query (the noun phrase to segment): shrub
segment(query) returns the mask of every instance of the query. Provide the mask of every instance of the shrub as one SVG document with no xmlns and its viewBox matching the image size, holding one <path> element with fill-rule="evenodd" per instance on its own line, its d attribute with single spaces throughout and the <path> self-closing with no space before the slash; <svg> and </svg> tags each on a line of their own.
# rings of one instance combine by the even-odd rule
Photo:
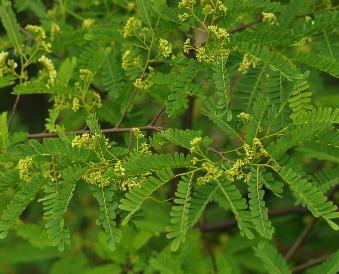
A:
<svg viewBox="0 0 339 274">
<path fill-rule="evenodd" d="M 0 68 L 1 107 L 3 111 L 0 117 L 0 239 L 0 273 L 11 273 L 286 273 L 306 271 L 310 273 L 335 273 L 339 272 L 338 231 L 337 187 L 339 176 L 338 93 L 339 66 L 337 62 L 339 13 L 331 0 L 297 0 L 283 1 L 255 0 L 181 0 L 41 1 L 13 1 L 2 0 L 0 12 L 4 35 L 1 39 Z"/>
</svg>

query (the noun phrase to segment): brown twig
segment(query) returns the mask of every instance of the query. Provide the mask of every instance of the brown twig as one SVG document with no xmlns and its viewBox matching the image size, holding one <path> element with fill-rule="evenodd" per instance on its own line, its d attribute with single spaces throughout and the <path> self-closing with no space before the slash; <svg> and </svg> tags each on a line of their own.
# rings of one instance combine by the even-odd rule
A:
<svg viewBox="0 0 339 274">
<path fill-rule="evenodd" d="M 303 230 L 292 245 L 288 250 L 285 256 L 285 259 L 288 260 L 293 257 L 293 256 L 295 253 L 304 242 L 310 233 L 314 225 L 316 220 L 313 218 L 304 228 Z"/>
<path fill-rule="evenodd" d="M 135 87 L 132 92 L 129 98 L 129 100 L 126 106 L 117 123 L 116 124 L 115 128 L 119 128 L 119 127 L 121 124 L 130 107 L 135 96 L 137 91 L 137 88 Z"/>
<path fill-rule="evenodd" d="M 316 219 L 314 217 L 304 228 L 300 234 L 292 245 L 287 252 L 285 256 L 286 261 L 287 260 L 291 259 L 296 252 L 301 246 L 305 241 L 311 232 L 313 228 L 316 223 Z M 335 193 L 337 189 L 337 186 L 336 186 L 329 191 L 327 195 L 328 199 L 331 199 Z"/>
<path fill-rule="evenodd" d="M 16 95 L 16 98 L 12 108 L 11 115 L 8 122 L 8 127 L 10 128 L 11 125 L 13 121 L 18 105 L 18 104 L 20 100 L 20 95 L 18 95 L 20 94 Z"/>
<path fill-rule="evenodd" d="M 308 268 L 321 263 L 326 260 L 331 256 L 328 255 L 324 255 L 320 257 L 312 259 L 307 262 L 300 265 L 292 269 L 292 272 L 295 273 L 299 273 L 303 271 Z"/>
<path fill-rule="evenodd" d="M 258 23 L 262 21 L 262 16 L 259 16 L 257 19 L 251 22 L 246 24 L 242 24 L 239 26 L 233 29 L 228 30 L 228 33 L 232 33 L 239 32 Z"/>
<path fill-rule="evenodd" d="M 237 224 L 237 222 L 235 218 L 231 218 L 231 219 L 225 221 L 217 224 L 201 224 L 199 228 L 203 231 L 224 231 L 232 227 Z M 277 217 L 286 215 L 292 213 L 297 213 L 304 214 L 308 213 L 308 210 L 300 206 L 291 206 L 293 207 L 289 207 L 280 209 L 276 209 L 269 211 L 269 217 Z"/>
<path fill-rule="evenodd" d="M 28 137 L 30 139 L 36 139 L 49 138 L 58 137 L 59 135 L 58 133 L 50 132 L 44 133 L 46 132 L 42 132 L 42 133 L 29 134 Z M 102 133 L 113 133 L 132 132 L 130 131 L 134 128 L 110 128 L 106 129 L 102 129 Z M 143 131 L 149 130 L 152 131 L 160 131 L 164 129 L 160 127 L 147 125 L 147 126 L 136 127 Z M 75 131 L 71 131 L 65 133 L 67 134 L 79 135 L 90 132 L 90 130 L 79 130 Z"/>
<path fill-rule="evenodd" d="M 149 126 L 154 126 L 154 125 L 160 117 L 165 110 L 166 108 L 166 106 L 163 106 L 160 111 L 156 114 L 150 123 Z"/>
</svg>

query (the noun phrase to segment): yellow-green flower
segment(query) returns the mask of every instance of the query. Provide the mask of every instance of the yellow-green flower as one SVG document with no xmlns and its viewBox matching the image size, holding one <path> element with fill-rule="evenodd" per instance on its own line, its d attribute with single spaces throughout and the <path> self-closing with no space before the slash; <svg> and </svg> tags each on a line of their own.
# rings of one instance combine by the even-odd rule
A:
<svg viewBox="0 0 339 274">
<path fill-rule="evenodd" d="M 166 39 L 162 39 L 162 37 L 159 41 L 159 52 L 162 56 L 167 57 L 169 57 L 172 52 L 172 44 L 168 41 Z"/>
</svg>

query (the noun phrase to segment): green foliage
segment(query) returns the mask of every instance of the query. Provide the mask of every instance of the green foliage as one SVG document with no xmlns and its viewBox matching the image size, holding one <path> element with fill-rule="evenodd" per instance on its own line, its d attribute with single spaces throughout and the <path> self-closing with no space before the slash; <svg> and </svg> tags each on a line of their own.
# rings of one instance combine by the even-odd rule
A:
<svg viewBox="0 0 339 274">
<path fill-rule="evenodd" d="M 124 218 L 122 223 L 126 225 L 131 218 L 141 207 L 144 202 L 163 184 L 167 182 L 172 179 L 174 175 L 171 169 L 167 168 L 157 172 L 157 177 L 150 177 L 146 180 L 141 188 L 136 188 L 125 194 L 125 198 L 122 199 L 119 208 L 130 213 Z"/>
<path fill-rule="evenodd" d="M 0 273 L 186 273 L 190 274 L 265 273 L 338 273 L 338 204 L 339 154 L 338 61 L 339 44 L 337 27 L 339 23 L 338 5 L 333 0 L 214 0 L 206 1 L 184 0 L 120 0 L 84 1 L 1 0 L 0 9 L 1 24 L 0 59 Z"/>
<path fill-rule="evenodd" d="M 311 212 L 315 217 L 323 217 L 329 224 L 333 229 L 338 230 L 339 228 L 337 224 L 332 221 L 332 219 L 337 219 L 339 214 L 337 210 L 337 206 L 334 205 L 333 202 L 327 200 L 326 196 L 322 192 L 317 189 L 317 187 L 306 179 L 296 173 L 291 169 L 283 168 L 280 172 L 282 179 L 287 182 L 289 186 L 298 199 L 300 200 L 302 204 L 306 205 Z"/>
<path fill-rule="evenodd" d="M 189 228 L 189 212 L 190 208 L 191 192 L 193 181 L 193 174 L 187 176 L 183 176 L 177 186 L 177 190 L 175 194 L 174 205 L 171 210 L 171 224 L 169 228 L 169 232 L 166 237 L 170 239 L 174 238 L 171 247 L 172 250 L 175 251 L 179 248 L 180 243 L 185 242 L 186 238 L 186 234 Z"/>
<path fill-rule="evenodd" d="M 263 180 L 262 176 L 258 169 L 253 172 L 253 177 L 249 183 L 248 192 L 249 190 L 249 208 L 251 212 L 252 217 L 252 221 L 256 229 L 261 236 L 268 239 L 271 239 L 273 234 L 274 230 L 271 223 L 268 218 L 268 210 L 265 204 L 264 197 L 265 192 L 262 188 L 263 184 L 262 182 Z"/>
<path fill-rule="evenodd" d="M 254 251 L 256 256 L 261 260 L 262 264 L 262 266 L 266 269 L 267 273 L 283 274 L 283 273 L 287 274 L 292 272 L 291 271 L 287 265 L 287 264 L 283 257 L 279 253 L 275 247 L 268 242 L 260 242 L 258 246 L 259 247 L 254 247 Z"/>
<path fill-rule="evenodd" d="M 9 231 L 14 225 L 17 220 L 21 215 L 26 208 L 35 197 L 39 190 L 41 182 L 38 178 L 34 178 L 30 184 L 23 185 L 14 196 L 9 203 L 6 208 L 2 213 L 0 224 L 0 236 L 2 239 L 6 237 Z"/>
<path fill-rule="evenodd" d="M 70 235 L 68 230 L 65 226 L 64 222 L 64 215 L 75 190 L 77 180 L 78 180 L 82 173 L 82 170 L 78 167 L 70 167 L 65 169 L 62 175 L 62 180 L 57 184 L 53 183 L 47 186 L 46 187 L 46 195 L 43 200 L 44 212 L 44 217 L 46 220 L 46 224 L 45 224 L 49 238 L 51 239 L 53 245 L 56 245 L 60 251 L 63 251 L 65 244 L 70 244 Z"/>
<path fill-rule="evenodd" d="M 329 274 L 333 273 L 333 274 L 338 272 L 339 268 L 339 253 L 338 251 L 320 265 L 312 268 L 306 272 L 311 274 L 314 273 L 324 273 Z"/>
</svg>

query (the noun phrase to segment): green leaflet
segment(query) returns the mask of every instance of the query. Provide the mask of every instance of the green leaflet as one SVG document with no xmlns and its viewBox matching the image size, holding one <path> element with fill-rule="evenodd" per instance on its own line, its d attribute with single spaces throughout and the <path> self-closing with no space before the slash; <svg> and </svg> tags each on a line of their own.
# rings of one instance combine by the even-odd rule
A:
<svg viewBox="0 0 339 274">
<path fill-rule="evenodd" d="M 174 175 L 171 169 L 167 168 L 156 172 L 157 177 L 149 176 L 147 180 L 143 183 L 141 188 L 136 187 L 132 189 L 127 193 L 126 192 L 125 198 L 121 199 L 119 206 L 119 208 L 125 211 L 129 212 L 127 216 L 124 219 L 122 223 L 123 225 L 128 223 L 131 218 L 141 207 L 144 202 L 160 187 L 165 183 L 172 179 Z"/>
<path fill-rule="evenodd" d="M 17 220 L 30 203 L 35 197 L 40 189 L 42 182 L 38 177 L 34 177 L 31 182 L 25 184 L 16 192 L 14 196 L 10 201 L 6 209 L 2 213 L 0 220 L 0 240 L 6 237 L 9 231 L 14 225 Z"/>
<path fill-rule="evenodd" d="M 260 242 L 258 246 L 253 248 L 256 256 L 261 260 L 262 264 L 266 271 L 266 273 L 273 274 L 290 274 L 291 272 L 286 262 L 273 245 L 266 241 L 264 242 Z"/>
<path fill-rule="evenodd" d="M 225 58 L 220 58 L 220 60 L 213 65 L 213 77 L 217 92 L 219 98 L 218 99 L 217 107 L 223 112 L 224 112 L 226 116 L 228 121 L 232 120 L 232 114 L 229 108 L 230 94 L 231 90 L 230 89 L 230 80 L 228 71 L 226 67 L 227 60 L 223 59 Z"/>
<path fill-rule="evenodd" d="M 282 178 L 289 186 L 291 190 L 301 202 L 304 205 L 308 208 L 315 217 L 322 217 L 333 229 L 338 230 L 339 228 L 338 224 L 335 223 L 335 219 L 339 219 L 339 213 L 336 205 L 333 204 L 333 202 L 327 200 L 327 198 L 315 185 L 311 183 L 305 178 L 304 178 L 289 168 L 289 169 L 283 167 L 279 172 L 279 173 Z"/>
<path fill-rule="evenodd" d="M 176 153 L 172 154 L 154 154 L 142 156 L 138 156 L 135 158 L 126 159 L 128 160 L 123 164 L 129 176 L 140 174 L 146 171 L 154 171 L 166 168 L 166 167 L 171 168 L 177 168 L 184 167 L 190 165 L 190 157 L 186 156 L 182 153 Z"/>
<path fill-rule="evenodd" d="M 57 75 L 56 84 L 61 87 L 65 87 L 69 82 L 72 76 L 72 74 L 75 68 L 77 60 L 76 57 L 71 57 L 73 58 L 67 58 L 61 65 Z M 55 91 L 51 93 L 57 93 Z"/>
<path fill-rule="evenodd" d="M 314 177 L 315 180 L 318 184 L 320 190 L 324 193 L 325 193 L 331 189 L 333 187 L 339 184 L 339 168 L 337 167 L 332 168 L 334 169 L 325 169 L 315 174 Z"/>
<path fill-rule="evenodd" d="M 189 218 L 190 226 L 192 227 L 198 222 L 207 206 L 213 199 L 215 195 L 219 189 L 219 186 L 213 182 L 209 182 L 203 186 L 199 186 L 194 189 L 192 195 L 190 202 L 190 207 Z"/>
<path fill-rule="evenodd" d="M 212 142 L 211 139 L 206 136 L 204 137 L 201 136 L 203 132 L 199 131 L 191 130 L 187 129 L 183 130 L 179 129 L 168 129 L 159 133 L 153 134 L 151 141 L 151 144 L 158 144 L 162 145 L 165 143 L 171 143 L 189 149 L 191 146 L 190 142 L 195 138 L 197 138 L 202 137 L 202 143 L 202 144 L 207 145 L 208 145 Z"/>
<path fill-rule="evenodd" d="M 26 83 L 21 85 L 17 85 L 14 89 L 13 93 L 16 94 L 57 94 L 59 95 L 72 94 L 75 92 L 73 88 L 64 85 L 63 81 L 67 80 L 65 79 L 63 80 L 59 80 L 62 81 L 58 84 L 51 86 L 49 86 L 44 83 L 39 81 L 35 81 L 27 82 Z"/>
<path fill-rule="evenodd" d="M 113 186 L 109 186 L 105 188 L 98 187 L 92 188 L 94 197 L 95 197 L 99 205 L 100 214 L 97 223 L 98 225 L 102 225 L 105 231 L 107 238 L 107 245 L 111 250 L 115 250 L 115 244 L 120 241 L 121 236 L 121 232 L 118 228 L 116 222 L 116 212 L 118 205 L 114 198 L 114 190 L 115 190 Z"/>
<path fill-rule="evenodd" d="M 319 273 L 326 274 L 334 274 L 338 273 L 339 269 L 339 250 L 333 254 L 333 255 L 320 265 L 313 267 L 306 271 L 307 274 L 315 274 Z"/>
<path fill-rule="evenodd" d="M 194 172 L 190 175 L 181 177 L 181 179 L 177 186 L 177 190 L 175 194 L 176 199 L 175 197 L 174 201 L 175 205 L 173 205 L 170 213 L 171 217 L 171 223 L 168 229 L 167 239 L 173 239 L 171 246 L 171 251 L 177 251 L 181 243 L 185 242 L 186 238 L 186 234 L 189 228 L 189 216 L 190 208 L 191 192 L 193 181 Z"/>
<path fill-rule="evenodd" d="M 20 55 L 22 55 L 21 42 L 22 44 L 23 38 L 23 37 L 19 31 L 19 26 L 14 13 L 11 6 L 11 2 L 10 2 L 6 0 L 1 2 L 3 3 L 2 4 L 0 8 L 0 15 L 2 23 L 5 29 L 9 39 L 13 47 L 17 50 Z"/>
<path fill-rule="evenodd" d="M 293 55 L 293 57 L 299 62 L 307 65 L 325 72 L 337 78 L 339 78 L 339 62 L 335 59 L 329 57 L 325 55 L 314 53 L 307 53 L 299 52 Z"/>
<path fill-rule="evenodd" d="M 301 75 L 293 62 L 287 57 L 280 53 L 276 51 L 271 51 L 264 46 L 253 44 L 246 42 L 236 43 L 236 48 L 240 51 L 244 51 L 258 58 L 263 62 L 270 66 L 273 71 L 279 71 L 285 78 L 289 80 L 298 79 L 302 79 L 303 75 Z"/>
<path fill-rule="evenodd" d="M 235 185 L 228 181 L 224 178 L 217 181 L 217 183 L 222 194 L 222 195 L 228 203 L 230 207 L 230 209 L 234 214 L 238 224 L 239 229 L 241 234 L 249 239 L 253 239 L 254 236 L 251 230 L 251 219 L 250 214 L 247 210 L 248 206 L 245 198 L 243 198 L 240 192 Z"/>
<path fill-rule="evenodd" d="M 298 151 L 301 151 L 306 155 L 311 158 L 314 158 L 320 160 L 327 160 L 333 162 L 339 163 L 339 150 L 337 146 L 330 145 L 312 141 L 310 141 L 297 148 Z"/>
<path fill-rule="evenodd" d="M 257 68 L 249 70 L 249 72 L 242 77 L 237 84 L 237 93 L 233 94 L 231 104 L 232 102 L 232 109 L 236 110 L 237 112 L 241 112 L 250 113 L 253 107 L 256 98 L 263 94 L 263 88 L 262 84 L 266 78 L 267 69 L 267 65 Z"/>
<path fill-rule="evenodd" d="M 264 197 L 265 191 L 262 189 L 263 185 L 263 179 L 259 168 L 252 170 L 252 174 L 251 179 L 248 186 L 249 206 L 250 212 L 251 210 L 252 221 L 258 233 L 264 238 L 271 239 L 274 231 L 274 229 L 268 217 L 268 209 L 265 204 Z"/>
<path fill-rule="evenodd" d="M 45 189 L 46 195 L 44 199 L 43 198 L 44 216 L 46 222 L 45 226 L 49 237 L 53 245 L 58 246 L 59 251 L 63 251 L 66 245 L 70 243 L 70 234 L 64 223 L 64 215 L 72 198 L 77 182 L 81 176 L 83 171 L 81 167 L 75 166 L 77 167 L 70 167 L 66 168 L 63 172 L 62 180 L 60 182 L 56 183 L 49 184 Z"/>
<path fill-rule="evenodd" d="M 210 100 L 206 102 L 205 109 L 203 109 L 203 114 L 207 116 L 217 127 L 224 131 L 228 135 L 233 138 L 237 138 L 242 139 L 241 135 L 238 132 L 232 121 L 230 122 L 225 121 L 225 118 L 223 114 L 215 108 L 216 104 L 215 100 L 211 97 Z"/>
<path fill-rule="evenodd" d="M 1 113 L 0 118 L 0 151 L 6 152 L 6 151 L 8 144 L 9 140 L 8 139 L 9 136 L 7 124 L 7 113 L 5 112 L 3 113 Z"/>
<path fill-rule="evenodd" d="M 171 94 L 168 97 L 166 103 L 166 111 L 170 117 L 174 117 L 183 112 L 187 108 L 188 102 L 188 96 L 195 93 L 194 92 L 200 87 L 192 82 L 196 76 L 201 69 L 201 65 L 197 62 L 193 60 L 189 60 L 183 59 L 183 63 L 186 66 L 180 71 L 174 71 L 174 77 L 172 74 L 172 82 L 170 85 Z"/>
</svg>

